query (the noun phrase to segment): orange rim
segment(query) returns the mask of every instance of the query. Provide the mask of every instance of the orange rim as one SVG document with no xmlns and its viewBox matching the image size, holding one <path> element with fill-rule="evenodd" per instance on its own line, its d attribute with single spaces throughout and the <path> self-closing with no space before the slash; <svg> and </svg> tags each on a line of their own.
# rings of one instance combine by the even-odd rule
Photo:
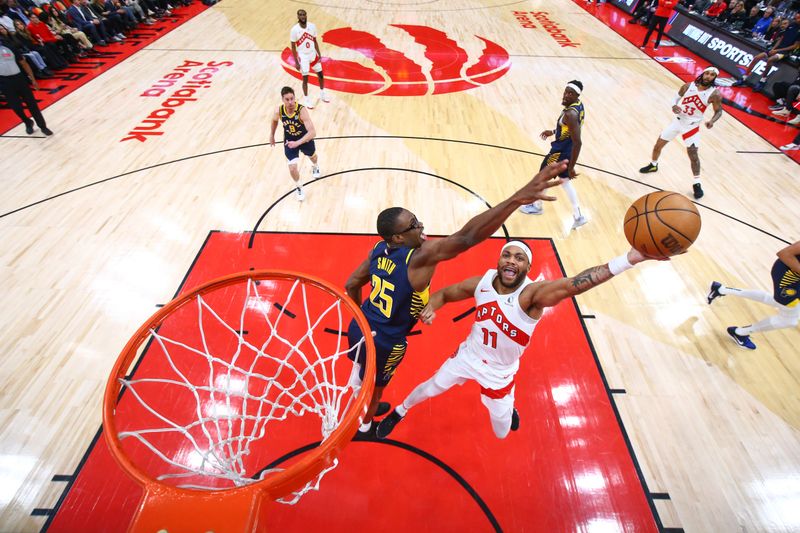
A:
<svg viewBox="0 0 800 533">
<path fill-rule="evenodd" d="M 248 279 L 263 280 L 297 280 L 331 293 L 340 299 L 354 316 L 362 332 L 370 332 L 371 328 L 359 307 L 344 291 L 316 277 L 291 271 L 275 270 L 256 270 L 224 276 L 203 284 L 172 300 L 156 312 L 138 329 L 125 346 L 117 360 L 106 385 L 103 403 L 103 421 L 105 438 L 112 455 L 122 469 L 149 492 L 171 494 L 182 497 L 232 496 L 237 493 L 256 495 L 260 493 L 274 500 L 282 497 L 300 488 L 321 471 L 332 463 L 338 453 L 352 438 L 366 410 L 374 388 L 374 379 L 365 379 L 354 403 L 339 425 L 324 442 L 296 463 L 283 470 L 247 486 L 205 491 L 178 488 L 155 480 L 134 464 L 122 449 L 115 422 L 115 410 L 122 387 L 119 381 L 133 362 L 141 345 L 150 335 L 150 330 L 158 327 L 174 311 L 193 301 L 196 296 L 208 293 Z M 365 335 L 366 359 L 365 376 L 375 376 L 375 350 L 372 335 Z"/>
</svg>

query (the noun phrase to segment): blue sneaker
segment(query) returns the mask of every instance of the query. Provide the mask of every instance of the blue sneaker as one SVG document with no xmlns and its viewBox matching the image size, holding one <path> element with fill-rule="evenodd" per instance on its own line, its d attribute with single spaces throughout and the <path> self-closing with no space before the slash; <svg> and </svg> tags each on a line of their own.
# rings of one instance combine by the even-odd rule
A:
<svg viewBox="0 0 800 533">
<path fill-rule="evenodd" d="M 519 414 L 516 408 L 514 408 L 513 411 L 512 416 L 512 420 L 510 428 L 511 431 L 517 431 L 519 428 L 520 423 L 520 419 Z"/>
<path fill-rule="evenodd" d="M 721 282 L 713 281 L 710 287 L 710 290 L 707 297 L 708 304 L 711 304 L 716 298 L 724 296 L 718 290 L 722 287 Z"/>
<path fill-rule="evenodd" d="M 731 327 L 727 328 L 727 332 L 731 337 L 739 346 L 751 350 L 756 350 L 756 345 L 751 341 L 750 336 L 746 335 L 739 335 L 735 332 L 736 326 Z"/>
</svg>

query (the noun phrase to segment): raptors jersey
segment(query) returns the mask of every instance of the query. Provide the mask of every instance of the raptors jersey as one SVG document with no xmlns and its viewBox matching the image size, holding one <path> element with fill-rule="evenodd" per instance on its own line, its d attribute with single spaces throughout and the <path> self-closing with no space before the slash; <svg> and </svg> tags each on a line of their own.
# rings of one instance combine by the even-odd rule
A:
<svg viewBox="0 0 800 533">
<path fill-rule="evenodd" d="M 290 39 L 292 43 L 295 43 L 298 55 L 315 57 L 316 53 L 315 40 L 317 36 L 317 31 L 316 27 L 313 23 L 307 22 L 306 27 L 302 28 L 298 22 L 291 30 L 290 35 Z"/>
<path fill-rule="evenodd" d="M 538 321 L 532 318 L 520 307 L 518 299 L 524 288 L 534 282 L 527 277 L 514 293 L 502 295 L 496 292 L 492 283 L 497 274 L 497 269 L 488 271 L 479 282 L 474 294 L 476 305 L 475 321 L 469 335 L 459 348 L 458 355 L 466 358 L 472 367 L 488 378 L 493 386 L 498 388 L 511 380 L 519 367 L 519 360 L 530 341 L 531 336 Z"/>
<path fill-rule="evenodd" d="M 683 122 L 692 123 L 698 123 L 702 121 L 704 112 L 708 106 L 709 99 L 715 89 L 713 86 L 701 92 L 693 81 L 677 105 L 680 109 L 678 116 Z"/>
</svg>

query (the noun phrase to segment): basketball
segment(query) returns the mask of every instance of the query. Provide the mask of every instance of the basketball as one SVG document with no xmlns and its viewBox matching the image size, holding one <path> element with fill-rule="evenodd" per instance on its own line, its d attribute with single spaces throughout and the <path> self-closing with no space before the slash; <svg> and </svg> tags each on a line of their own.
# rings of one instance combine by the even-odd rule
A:
<svg viewBox="0 0 800 533">
<path fill-rule="evenodd" d="M 637 250 L 648 257 L 657 258 L 666 258 L 686 251 L 696 239 L 701 229 L 701 218 L 695 205 L 685 196 L 679 193 L 668 191 L 661 191 L 647 194 L 636 200 L 628 209 L 624 219 L 624 232 L 629 243 Z"/>
</svg>

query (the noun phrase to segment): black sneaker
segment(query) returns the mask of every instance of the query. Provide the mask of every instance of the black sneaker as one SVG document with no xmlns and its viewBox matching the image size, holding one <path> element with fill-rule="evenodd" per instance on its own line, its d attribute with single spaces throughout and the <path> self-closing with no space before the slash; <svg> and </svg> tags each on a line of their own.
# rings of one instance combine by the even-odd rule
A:
<svg viewBox="0 0 800 533">
<path fill-rule="evenodd" d="M 387 437 L 393 430 L 396 425 L 403 419 L 395 409 L 378 424 L 377 428 L 376 435 L 378 439 L 383 439 Z"/>
<path fill-rule="evenodd" d="M 648 173 L 657 172 L 658 170 L 658 164 L 654 165 L 650 163 L 644 167 L 640 168 L 639 171 L 641 173 Z"/>
<path fill-rule="evenodd" d="M 735 332 L 737 326 L 730 326 L 726 331 L 730 336 L 739 346 L 751 350 L 756 350 L 756 345 L 751 341 L 750 336 L 746 335 L 740 335 Z"/>
<path fill-rule="evenodd" d="M 700 183 L 697 183 L 693 184 L 693 194 L 695 199 L 699 199 L 703 197 L 704 195 L 704 191 L 703 191 Z"/>
<path fill-rule="evenodd" d="M 519 428 L 520 422 L 520 418 L 518 412 L 516 408 L 513 409 L 511 425 L 510 427 L 511 431 L 517 431 Z"/>
<path fill-rule="evenodd" d="M 707 297 L 708 304 L 711 304 L 716 298 L 724 296 L 718 290 L 722 287 L 721 282 L 713 281 L 710 287 L 710 290 Z"/>
<path fill-rule="evenodd" d="M 53 135 L 53 132 L 49 129 L 47 127 L 43 127 L 39 129 L 41 130 L 41 131 L 44 135 L 49 136 Z"/>
<path fill-rule="evenodd" d="M 33 121 L 31 121 L 25 123 L 26 133 L 29 135 L 33 134 L 34 130 L 34 125 Z"/>
<path fill-rule="evenodd" d="M 378 406 L 374 415 L 375 417 L 379 417 L 384 415 L 390 411 L 391 407 L 390 403 L 388 402 L 379 402 Z"/>
<path fill-rule="evenodd" d="M 358 430 L 352 440 L 355 441 L 374 441 L 376 438 L 377 424 L 373 421 L 370 427 L 370 429 L 365 432 Z"/>
</svg>

